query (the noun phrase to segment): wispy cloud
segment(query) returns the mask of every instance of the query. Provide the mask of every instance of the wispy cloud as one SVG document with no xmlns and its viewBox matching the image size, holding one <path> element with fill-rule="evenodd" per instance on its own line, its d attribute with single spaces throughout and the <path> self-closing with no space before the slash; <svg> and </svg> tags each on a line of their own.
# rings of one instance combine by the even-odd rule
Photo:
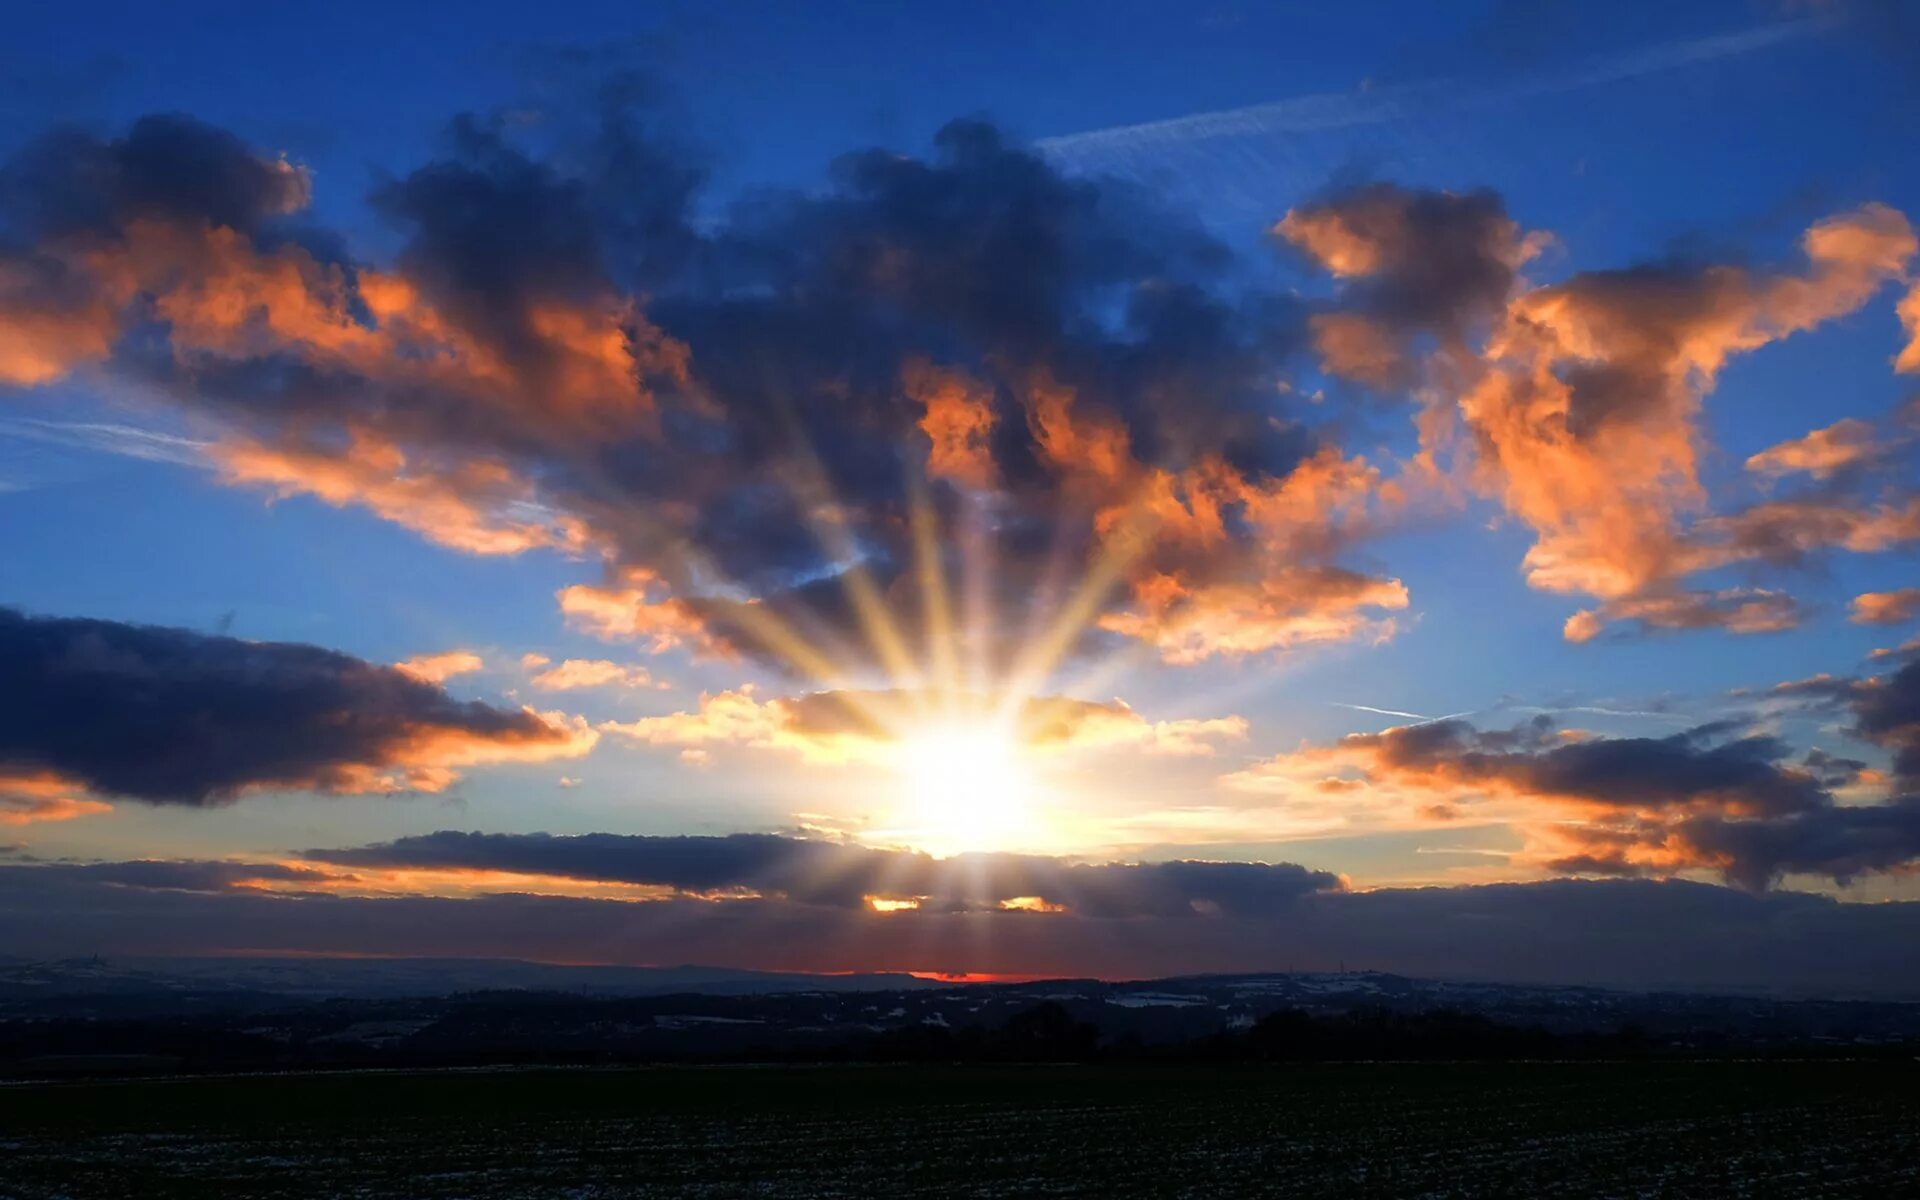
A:
<svg viewBox="0 0 1920 1200">
<path fill-rule="evenodd" d="M 59 421 L 24 417 L 0 417 L 0 437 L 48 444 L 60 447 L 147 461 L 205 467 L 207 442 L 158 430 L 116 423 Z"/>
<path fill-rule="evenodd" d="M 1473 710 L 1464 711 L 1437 716 L 1430 716 L 1408 711 L 1342 702 L 1329 702 L 1332 706 L 1379 715 L 1407 718 L 1422 723 L 1431 723 L 1473 715 Z"/>
<path fill-rule="evenodd" d="M 1189 148 L 1193 143 L 1318 132 L 1387 123 L 1440 108 L 1493 105 L 1605 85 L 1748 54 L 1822 32 L 1832 23 L 1816 18 L 1800 18 L 1707 37 L 1667 42 L 1585 61 L 1570 68 L 1531 73 L 1492 84 L 1456 79 L 1440 79 L 1354 91 L 1314 94 L 1243 107 L 1039 139 L 1036 147 L 1069 166 L 1115 168 L 1159 151 Z"/>
<path fill-rule="evenodd" d="M 1510 712 L 1552 715 L 1583 714 L 1622 718 L 1651 719 L 1687 724 L 1698 720 L 1695 716 L 1667 711 L 1644 709 L 1623 709 L 1597 705 L 1571 705 L 1549 706 L 1527 705 L 1501 705 L 1496 708 Z"/>
</svg>

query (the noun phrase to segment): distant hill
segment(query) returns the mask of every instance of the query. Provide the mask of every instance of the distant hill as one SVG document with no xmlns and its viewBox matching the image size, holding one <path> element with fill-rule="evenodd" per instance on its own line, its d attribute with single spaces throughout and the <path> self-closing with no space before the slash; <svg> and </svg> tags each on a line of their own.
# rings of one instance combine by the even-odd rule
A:
<svg viewBox="0 0 1920 1200">
<path fill-rule="evenodd" d="M 802 974 L 687 965 L 664 967 L 552 964 L 505 959 L 270 956 L 142 957 L 40 960 L 0 957 L 0 1010 L 37 1007 L 50 996 L 153 1001 L 158 1008 L 189 997 L 198 1005 L 280 998 L 291 1000 L 424 998 L 485 991 L 561 992 L 593 996 L 641 996 L 682 993 L 749 995 L 799 991 L 874 991 L 950 986 L 904 973 Z"/>
<path fill-rule="evenodd" d="M 788 974 L 693 966 L 663 968 L 568 966 L 494 959 L 189 958 L 0 960 L 0 1076 L 18 1078 L 65 1074 L 644 1062 L 1129 1060 L 1156 1057 L 1211 1060 L 1440 1057 L 1783 1056 L 1912 1056 L 1920 1046 L 1920 1004 L 1862 1000 L 1807 1000 L 1419 979 L 1373 972 L 1199 976 L 1148 981 L 1051 980 L 1020 983 L 957 983 L 896 974 L 840 975 Z"/>
</svg>

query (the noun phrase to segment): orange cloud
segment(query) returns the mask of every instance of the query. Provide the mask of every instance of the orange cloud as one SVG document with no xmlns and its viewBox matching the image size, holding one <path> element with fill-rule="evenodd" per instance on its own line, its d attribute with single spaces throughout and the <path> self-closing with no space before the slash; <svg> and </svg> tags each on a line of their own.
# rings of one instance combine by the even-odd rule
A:
<svg viewBox="0 0 1920 1200">
<path fill-rule="evenodd" d="M 247 232 L 218 225 L 143 217 L 129 221 L 114 240 L 82 239 L 42 247 L 68 271 L 92 283 L 91 335 L 63 339 L 99 357 L 132 319 L 118 314 L 105 330 L 96 316 L 144 299 L 168 326 L 170 351 L 181 360 L 240 360 L 273 354 L 296 355 L 313 368 L 350 374 L 379 384 L 456 394 L 481 410 L 514 411 L 536 394 L 550 429 L 602 434 L 650 425 L 655 416 L 652 395 L 640 382 L 650 377 L 684 378 L 686 350 L 645 323 L 626 299 L 610 291 L 569 301 L 530 298 L 519 319 L 538 353 L 512 355 L 428 300 L 422 286 L 403 275 L 322 262 L 296 243 L 262 249 Z M 73 362 L 52 363 L 61 372 Z"/>
<path fill-rule="evenodd" d="M 701 696 L 697 709 L 598 727 L 604 732 L 653 745 L 681 747 L 704 756 L 708 747 L 727 745 L 794 753 L 806 762 L 824 764 L 886 760 L 895 744 L 931 726 L 973 723 L 1005 723 L 1013 740 L 1028 749 L 1048 751 L 1135 749 L 1151 754 L 1180 757 L 1211 756 L 1218 742 L 1244 739 L 1248 723 L 1239 716 L 1151 721 L 1120 701 L 1101 703 L 1062 697 L 1032 697 L 1012 704 L 987 696 L 913 691 L 825 691 L 762 701 L 751 686 Z"/>
<path fill-rule="evenodd" d="M 1452 193 L 1411 193 L 1390 185 L 1376 184 L 1324 204 L 1289 211 L 1273 230 L 1339 278 L 1373 277 L 1394 270 L 1445 268 L 1447 264 L 1436 262 L 1437 233 L 1450 232 L 1466 245 L 1453 249 L 1455 259 L 1478 259 L 1517 269 L 1543 251 L 1551 240 L 1542 234 L 1522 234 L 1517 224 L 1496 209 L 1484 192 L 1463 196 Z"/>
<path fill-rule="evenodd" d="M 1416 338 L 1430 334 L 1446 357 L 1464 352 L 1468 339 L 1496 315 L 1519 282 L 1518 272 L 1552 242 L 1545 233 L 1523 233 L 1493 193 L 1417 192 L 1378 182 L 1290 212 L 1275 226 L 1274 233 L 1345 284 L 1337 305 L 1310 318 L 1309 327 L 1324 371 L 1386 391 L 1415 383 Z"/>
<path fill-rule="evenodd" d="M 1393 636 L 1397 623 L 1374 610 L 1404 610 L 1409 597 L 1401 581 L 1368 576 L 1330 563 L 1347 546 L 1373 533 L 1383 507 L 1397 502 L 1398 492 L 1367 462 L 1325 446 L 1283 476 L 1255 479 L 1217 458 L 1207 458 L 1179 473 L 1159 469 L 1131 471 L 1131 489 L 1098 512 L 1094 526 L 1125 566 L 1127 602 L 1097 617 L 1097 627 L 1151 644 L 1168 663 L 1193 664 L 1215 656 L 1235 657 L 1359 639 L 1381 641 Z M 1252 533 L 1250 545 L 1230 533 L 1230 522 Z"/>
<path fill-rule="evenodd" d="M 1563 632 L 1567 640 L 1578 643 L 1594 639 L 1609 623 L 1630 620 L 1649 628 L 1667 630 L 1721 629 L 1738 634 L 1776 633 L 1797 627 L 1803 616 L 1802 607 L 1786 593 L 1756 588 L 1731 588 L 1713 592 L 1681 592 L 1620 598 L 1593 610 L 1584 610 L 1567 619 Z"/>
<path fill-rule="evenodd" d="M 925 409 L 918 426 L 930 441 L 927 463 L 929 474 L 977 489 L 992 488 L 997 481 L 997 470 L 992 457 L 990 440 L 996 420 L 991 389 L 961 372 L 939 368 L 918 359 L 907 366 L 902 378 L 908 395 Z"/>
<path fill-rule="evenodd" d="M 343 449 L 299 449 L 228 440 L 208 449 L 225 483 L 265 487 L 283 498 L 308 493 L 337 508 L 355 504 L 451 548 L 482 555 L 513 555 L 537 548 L 553 548 L 576 554 L 584 552 L 590 537 L 578 518 L 540 512 L 532 489 L 502 465 L 482 459 L 461 462 L 443 471 L 411 464 L 399 447 L 358 431 Z"/>
<path fill-rule="evenodd" d="M 1895 369 L 1902 373 L 1920 372 L 1920 283 L 1916 283 L 1897 305 L 1897 314 L 1909 337 L 1909 341 L 1896 358 Z"/>
<path fill-rule="evenodd" d="M 1277 819 L 1302 832 L 1409 828 L 1467 820 L 1513 823 L 1529 840 L 1525 861 L 1562 873 L 1649 874 L 1710 870 L 1755 891 L 1792 872 L 1844 880 L 1870 872 L 1905 869 L 1920 857 L 1920 807 L 1894 794 L 1876 803 L 1861 790 L 1884 787 L 1888 779 L 1867 764 L 1814 750 L 1797 759 L 1775 738 L 1714 724 L 1659 738 L 1605 738 L 1558 727 L 1544 717 L 1509 730 L 1480 730 L 1456 718 L 1350 736 L 1319 746 L 1306 746 L 1227 777 L 1228 785 L 1275 807 Z M 1832 693 L 1836 681 L 1815 681 L 1810 685 L 1820 696 Z M 1860 694 L 1870 708 L 1883 694 L 1871 688 Z"/>
<path fill-rule="evenodd" d="M 1920 588 L 1905 588 L 1892 591 L 1861 594 L 1852 601 L 1850 620 L 1862 624 L 1896 624 L 1905 622 L 1920 614 Z"/>
<path fill-rule="evenodd" d="M 1848 468 L 1877 458 L 1886 450 L 1876 430 L 1870 423 L 1856 419 L 1846 419 L 1749 456 L 1745 465 L 1748 470 L 1768 477 L 1777 477 L 1795 473 L 1806 473 L 1816 479 L 1825 479 Z"/>
<path fill-rule="evenodd" d="M 18 266 L 0 260 L 0 384 L 29 387 L 55 382 L 80 364 L 100 361 L 106 357 L 118 332 L 114 314 L 103 304 L 86 304 L 70 309 L 49 307 L 27 272 Z"/>
<path fill-rule="evenodd" d="M 751 899 L 749 892 L 709 897 L 669 886 L 613 880 L 584 879 L 525 870 L 419 866 L 391 867 L 356 865 L 350 870 L 301 859 L 266 865 L 282 871 L 262 870 L 258 876 L 247 877 L 245 863 L 233 863 L 234 878 L 221 881 L 226 888 L 294 895 L 327 895 L 365 898 L 423 896 L 462 898 L 506 894 L 601 899 L 637 903 L 682 899 Z"/>
<path fill-rule="evenodd" d="M 631 640 L 647 643 L 656 654 L 686 644 L 701 652 L 718 654 L 719 649 L 708 636 L 705 621 L 689 604 L 665 594 L 665 588 L 651 572 L 629 569 L 613 586 L 572 585 L 558 591 L 557 600 L 569 625 L 606 641 Z"/>
<path fill-rule="evenodd" d="M 1687 560 L 1695 570 L 1756 559 L 1789 564 L 1822 550 L 1838 548 L 1858 553 L 1873 553 L 1920 540 L 1920 493 L 1874 504 L 1818 497 L 1760 503 L 1735 513 L 1701 521 L 1699 542 Z"/>
<path fill-rule="evenodd" d="M 417 656 L 395 664 L 395 668 L 410 677 L 425 682 L 439 684 L 455 676 L 476 672 L 484 668 L 484 660 L 472 651 L 457 650 L 437 654 Z"/>
<path fill-rule="evenodd" d="M 1405 609 L 1409 593 L 1398 580 L 1380 580 L 1334 567 L 1285 572 L 1252 584 L 1206 584 L 1189 588 L 1170 576 L 1151 576 L 1135 585 L 1133 608 L 1100 617 L 1100 628 L 1153 643 L 1168 663 L 1191 664 L 1216 655 L 1237 656 L 1329 643 L 1358 640 L 1383 641 L 1395 634 L 1396 621 L 1365 611 Z"/>
<path fill-rule="evenodd" d="M 646 717 L 630 722 L 605 722 L 598 727 L 601 732 L 650 745 L 703 750 L 712 745 L 736 745 L 754 748 L 793 750 L 809 761 L 842 762 L 848 755 L 825 738 L 796 733 L 790 728 L 787 711 L 780 700 L 760 701 L 752 684 L 735 690 L 701 694 L 696 710 Z"/>
<path fill-rule="evenodd" d="M 1904 216 L 1883 205 L 1870 205 L 1812 226 L 1800 243 L 1810 265 L 1801 273 L 1760 274 L 1736 267 L 1591 273 L 1516 296 L 1486 351 L 1484 373 L 1460 398 L 1459 413 L 1472 438 L 1475 479 L 1537 533 L 1524 567 L 1534 587 L 1619 601 L 1660 593 L 1688 572 L 1758 554 L 1750 546 L 1762 531 L 1740 532 L 1736 524 L 1781 523 L 1784 510 L 1764 508 L 1706 527 L 1729 546 L 1714 553 L 1693 547 L 1685 518 L 1706 506 L 1698 471 L 1700 404 L 1729 358 L 1852 312 L 1903 271 L 1920 246 Z M 1800 462 L 1828 465 L 1851 444 L 1845 429 L 1819 442 L 1759 455 L 1761 471 Z M 1805 539 L 1838 545 L 1886 544 L 1884 537 L 1808 532 Z"/>
<path fill-rule="evenodd" d="M 594 162 L 547 159 L 477 126 L 444 157 L 387 182 L 375 201 L 403 239 L 386 267 L 351 261 L 332 239 L 283 237 L 279 219 L 309 201 L 299 170 L 186 117 L 149 118 L 114 138 L 49 139 L 36 215 L 0 275 L 0 375 L 41 384 L 88 363 L 139 381 L 209 426 L 223 483 L 361 507 L 441 544 L 478 555 L 542 549 L 600 559 L 609 577 L 559 594 L 575 627 L 656 648 L 757 649 L 802 674 L 845 676 L 881 660 L 903 679 L 918 648 L 900 633 L 942 607 L 923 581 L 956 577 L 925 562 L 953 486 L 1005 492 L 994 520 L 981 520 L 974 561 L 991 554 L 998 588 L 968 621 L 1000 632 L 1037 596 L 1079 589 L 1061 616 L 1057 658 L 1105 616 L 1178 662 L 1383 634 L 1392 622 L 1354 614 L 1350 588 L 1317 588 L 1331 607 L 1308 609 L 1281 593 L 1339 570 L 1352 538 L 1373 532 L 1327 488 L 1349 488 L 1358 509 L 1385 507 L 1391 487 L 1361 460 L 1331 452 L 1273 404 L 1282 346 L 1259 314 L 1241 310 L 1222 263 L 1198 256 L 1191 281 L 1164 288 L 1160 264 L 1171 241 L 1127 206 L 1094 204 L 1097 186 L 1067 179 L 985 129 L 977 143 L 944 137 L 931 161 L 904 159 L 835 195 L 782 204 L 821 244 L 793 266 L 804 277 L 712 289 L 688 279 L 656 311 L 674 314 L 688 343 L 656 326 L 625 265 L 636 241 L 709 237 L 656 213 L 666 230 L 633 228 L 599 210 Z M 1328 233 L 1300 213 L 1287 224 L 1337 267 L 1418 283 L 1423 261 L 1412 242 L 1432 225 L 1495 261 L 1503 295 L 1515 265 L 1537 251 L 1483 194 L 1439 206 L 1385 199 Z M 212 182 L 184 200 L 147 176 L 187 159 Z M 883 467 L 902 445 L 924 443 L 929 493 Z M 1209 647 L 1236 611 L 1266 632 Z M 1360 608 L 1404 603 L 1398 584 L 1381 579 Z M 1107 298 L 1122 281 L 1138 300 L 1115 324 Z M 1367 260 L 1350 262 L 1338 238 L 1373 240 Z M 1170 581 L 1188 598 L 1178 614 L 1158 603 Z M 955 200 L 935 218 L 919 197 L 946 194 Z M 815 318 L 839 333 L 800 333 Z"/>
<path fill-rule="evenodd" d="M 1309 319 L 1309 328 L 1324 369 L 1330 373 L 1384 390 L 1410 383 L 1409 366 L 1401 340 L 1383 323 L 1359 313 L 1328 312 L 1316 314 Z"/>
<path fill-rule="evenodd" d="M 63 821 L 112 811 L 111 804 L 87 797 L 85 785 L 50 771 L 12 770 L 0 766 L 0 826 L 18 826 L 36 823 Z"/>
<path fill-rule="evenodd" d="M 536 763 L 583 756 L 597 744 L 599 733 L 578 716 L 523 707 L 514 724 L 485 732 L 452 726 L 423 724 L 391 730 L 389 739 L 368 761 L 333 764 L 306 779 L 283 779 L 248 790 L 278 790 L 301 788 L 344 794 L 438 793 L 457 783 L 464 768 L 511 763 Z"/>
<path fill-rule="evenodd" d="M 630 688 L 651 686 L 653 677 L 644 668 L 625 665 L 606 660 L 568 659 L 535 675 L 529 680 L 532 686 L 543 691 L 561 691 L 613 686 Z"/>
<path fill-rule="evenodd" d="M 1135 476 L 1137 465 L 1126 428 L 1113 416 L 1079 404 L 1075 390 L 1055 380 L 1048 372 L 1036 374 L 1025 394 L 1029 427 L 1039 453 L 1081 491 L 1096 497 L 1110 495 Z"/>
</svg>

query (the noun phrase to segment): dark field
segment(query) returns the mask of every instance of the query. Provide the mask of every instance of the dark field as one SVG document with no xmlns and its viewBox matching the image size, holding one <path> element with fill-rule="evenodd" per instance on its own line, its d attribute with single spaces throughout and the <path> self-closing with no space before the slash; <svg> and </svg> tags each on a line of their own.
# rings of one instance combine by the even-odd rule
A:
<svg viewBox="0 0 1920 1200">
<path fill-rule="evenodd" d="M 0 1193 L 9 1196 L 397 1196 L 426 1197 L 1104 1195 L 1230 1196 L 1920 1196 L 1920 1070 L 1906 1063 L 1359 1064 L 1273 1067 L 690 1068 L 317 1075 L 0 1087 Z"/>
</svg>

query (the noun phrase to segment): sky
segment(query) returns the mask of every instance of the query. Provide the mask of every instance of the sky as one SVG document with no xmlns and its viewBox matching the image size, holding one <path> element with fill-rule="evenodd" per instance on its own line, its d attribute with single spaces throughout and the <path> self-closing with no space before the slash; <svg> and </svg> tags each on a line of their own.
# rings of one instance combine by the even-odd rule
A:
<svg viewBox="0 0 1920 1200">
<path fill-rule="evenodd" d="M 0 59 L 0 952 L 419 954 L 1016 976 L 1334 967 L 1603 983 L 1920 991 L 1908 952 L 1920 924 L 1920 166 L 1898 149 L 1920 108 L 1920 23 L 1897 2 L 1481 5 L 1477 4 L 475 5 L 455 24 L 428 5 L 26 7 Z"/>
</svg>

